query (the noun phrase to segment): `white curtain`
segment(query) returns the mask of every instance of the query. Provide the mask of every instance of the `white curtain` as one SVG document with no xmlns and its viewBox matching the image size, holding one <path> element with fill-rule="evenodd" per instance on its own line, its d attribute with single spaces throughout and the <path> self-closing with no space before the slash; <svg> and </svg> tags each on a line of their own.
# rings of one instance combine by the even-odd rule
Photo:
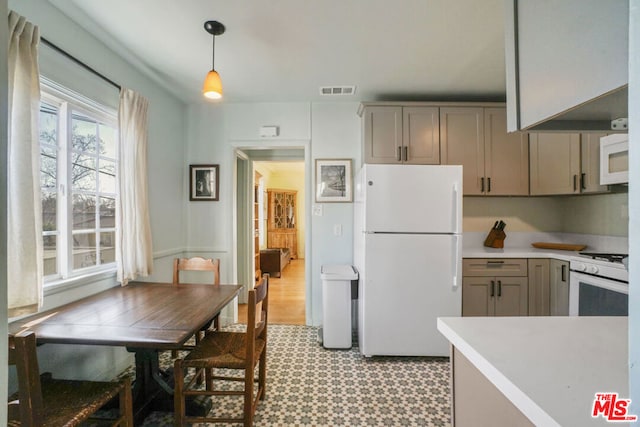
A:
<svg viewBox="0 0 640 427">
<path fill-rule="evenodd" d="M 147 120 L 148 100 L 139 94 L 131 90 L 123 88 L 120 93 L 119 122 L 120 198 L 118 208 L 119 224 L 117 228 L 116 248 L 118 269 L 118 280 L 123 286 L 138 276 L 147 276 L 151 273 L 153 261 L 151 231 L 149 218 L 147 180 Z"/>
<path fill-rule="evenodd" d="M 42 306 L 43 256 L 40 184 L 40 157 L 38 123 L 40 96 L 38 57 L 39 29 L 23 17 L 12 11 L 8 15 L 9 25 L 8 75 L 9 96 L 8 190 L 8 231 L 7 242 L 8 308 L 10 317 L 35 312 Z"/>
</svg>

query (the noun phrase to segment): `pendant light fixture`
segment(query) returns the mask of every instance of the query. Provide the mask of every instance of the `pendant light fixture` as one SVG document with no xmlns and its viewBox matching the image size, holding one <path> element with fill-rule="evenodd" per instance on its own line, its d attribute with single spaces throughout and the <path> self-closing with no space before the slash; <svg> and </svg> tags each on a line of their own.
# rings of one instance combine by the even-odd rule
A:
<svg viewBox="0 0 640 427">
<path fill-rule="evenodd" d="M 225 31 L 224 25 L 217 21 L 207 21 L 204 25 L 204 29 L 213 36 L 212 65 L 212 69 L 208 73 L 205 78 L 203 86 L 203 95 L 210 99 L 218 99 L 222 98 L 223 93 L 221 80 L 219 75 L 214 66 L 215 54 L 215 36 L 223 34 Z"/>
</svg>

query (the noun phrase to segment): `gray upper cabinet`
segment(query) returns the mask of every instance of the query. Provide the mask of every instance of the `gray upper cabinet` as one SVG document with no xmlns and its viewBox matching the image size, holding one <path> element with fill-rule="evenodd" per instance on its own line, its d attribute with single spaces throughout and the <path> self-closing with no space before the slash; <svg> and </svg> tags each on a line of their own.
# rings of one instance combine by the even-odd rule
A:
<svg viewBox="0 0 640 427">
<path fill-rule="evenodd" d="M 529 195 L 529 161 L 528 140 L 526 134 L 517 133 L 507 134 L 505 108 L 460 107 L 440 108 L 441 160 L 442 164 L 456 164 L 463 165 L 463 187 L 465 195 Z"/>
<path fill-rule="evenodd" d="M 440 164 L 439 116 L 437 107 L 426 107 L 419 106 L 413 107 L 391 106 L 366 106 L 363 110 L 363 157 L 365 163 L 395 164 Z"/>
<path fill-rule="evenodd" d="M 629 0 L 604 1 L 600 0 L 505 0 L 505 46 L 508 122 L 508 131 L 523 130 L 562 130 L 585 131 L 610 129 L 610 120 L 627 116 Z"/>
<path fill-rule="evenodd" d="M 608 187 L 599 185 L 599 137 L 606 135 L 602 133 L 533 133 L 529 135 L 530 145 L 530 190 L 532 195 L 559 195 L 589 193 L 600 193 L 608 191 Z"/>
</svg>

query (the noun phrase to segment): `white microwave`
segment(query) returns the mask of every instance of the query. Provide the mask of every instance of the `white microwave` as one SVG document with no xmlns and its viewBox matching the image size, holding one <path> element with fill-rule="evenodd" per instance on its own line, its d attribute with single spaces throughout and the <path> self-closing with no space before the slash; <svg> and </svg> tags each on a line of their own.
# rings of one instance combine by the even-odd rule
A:
<svg viewBox="0 0 640 427">
<path fill-rule="evenodd" d="M 629 168 L 628 153 L 628 134 L 613 134 L 600 138 L 600 184 L 603 185 L 628 183 L 628 172 Z"/>
</svg>

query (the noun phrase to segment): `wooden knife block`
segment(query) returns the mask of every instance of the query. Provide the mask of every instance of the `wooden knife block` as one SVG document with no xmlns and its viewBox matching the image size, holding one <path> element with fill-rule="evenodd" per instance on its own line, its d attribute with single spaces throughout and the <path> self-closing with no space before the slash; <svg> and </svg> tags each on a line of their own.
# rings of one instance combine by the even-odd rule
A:
<svg viewBox="0 0 640 427">
<path fill-rule="evenodd" d="M 484 246 L 488 247 L 497 248 L 504 248 L 504 239 L 506 238 L 506 234 L 502 231 L 494 230 L 496 229 L 491 229 L 484 242 Z"/>
</svg>

